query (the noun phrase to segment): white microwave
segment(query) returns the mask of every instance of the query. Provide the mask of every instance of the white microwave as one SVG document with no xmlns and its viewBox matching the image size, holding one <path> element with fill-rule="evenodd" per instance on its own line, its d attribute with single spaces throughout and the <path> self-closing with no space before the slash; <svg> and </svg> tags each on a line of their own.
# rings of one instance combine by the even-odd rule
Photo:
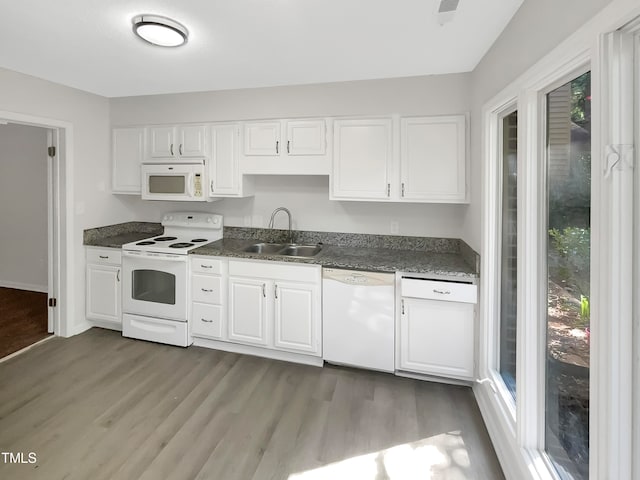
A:
<svg viewBox="0 0 640 480">
<path fill-rule="evenodd" d="M 208 200 L 205 190 L 206 182 L 206 174 L 205 161 L 201 160 L 193 163 L 149 163 L 141 165 L 141 198 L 147 200 L 192 201 L 203 201 Z"/>
</svg>

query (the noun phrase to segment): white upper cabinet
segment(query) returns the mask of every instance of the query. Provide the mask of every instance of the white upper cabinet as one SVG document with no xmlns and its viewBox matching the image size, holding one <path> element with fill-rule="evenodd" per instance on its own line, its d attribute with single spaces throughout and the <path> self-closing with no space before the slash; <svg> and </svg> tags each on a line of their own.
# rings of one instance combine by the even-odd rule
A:
<svg viewBox="0 0 640 480">
<path fill-rule="evenodd" d="M 323 119 L 311 119 L 309 120 L 280 120 L 244 122 L 243 127 L 243 153 L 242 172 L 250 174 L 277 174 L 328 175 L 330 158 L 327 154 L 327 121 Z"/>
<path fill-rule="evenodd" d="M 463 203 L 467 201 L 466 175 L 467 161 L 466 115 L 449 116 L 361 119 L 335 120 L 333 144 L 334 152 L 330 183 L 330 198 L 334 200 L 454 203 Z"/>
<path fill-rule="evenodd" d="M 149 127 L 148 144 L 149 157 L 154 158 L 203 157 L 208 156 L 208 129 L 206 125 L 185 125 L 181 126 L 159 126 Z"/>
<path fill-rule="evenodd" d="M 451 116 L 402 118 L 400 129 L 401 138 L 400 171 L 401 177 L 400 194 L 401 200 L 452 203 L 461 203 L 467 201 L 466 186 L 466 117 L 462 115 Z"/>
<path fill-rule="evenodd" d="M 135 128 L 114 128 L 112 132 L 112 193 L 136 194 L 140 194 L 141 190 L 141 184 L 140 165 L 144 158 L 145 154 L 145 144 L 146 128 L 137 127 Z"/>
<path fill-rule="evenodd" d="M 253 181 L 241 175 L 239 161 L 240 124 L 216 124 L 211 126 L 211 156 L 209 164 L 209 197 L 238 197 L 249 196 L 253 194 Z"/>
<path fill-rule="evenodd" d="M 390 172 L 393 160 L 392 139 L 393 127 L 391 118 L 380 118 L 376 119 L 352 119 L 338 120 L 334 121 L 333 162 L 331 174 L 331 198 L 337 200 L 389 200 L 391 195 L 391 177 Z"/>
<path fill-rule="evenodd" d="M 244 124 L 244 155 L 265 156 L 272 156 L 280 154 L 281 148 L 280 129 L 281 125 L 279 121 L 273 122 L 250 122 Z"/>
</svg>

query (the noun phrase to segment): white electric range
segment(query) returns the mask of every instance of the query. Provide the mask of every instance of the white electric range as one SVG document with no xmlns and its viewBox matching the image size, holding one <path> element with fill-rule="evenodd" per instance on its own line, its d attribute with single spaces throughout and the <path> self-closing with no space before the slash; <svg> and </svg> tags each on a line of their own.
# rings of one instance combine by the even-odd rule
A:
<svg viewBox="0 0 640 480">
<path fill-rule="evenodd" d="M 164 234 L 123 245 L 123 295 L 123 336 L 179 346 L 189 346 L 192 342 L 188 323 L 189 313 L 189 283 L 188 252 L 198 247 L 222 238 L 223 232 L 223 216 L 217 214 L 180 212 L 163 215 Z"/>
</svg>

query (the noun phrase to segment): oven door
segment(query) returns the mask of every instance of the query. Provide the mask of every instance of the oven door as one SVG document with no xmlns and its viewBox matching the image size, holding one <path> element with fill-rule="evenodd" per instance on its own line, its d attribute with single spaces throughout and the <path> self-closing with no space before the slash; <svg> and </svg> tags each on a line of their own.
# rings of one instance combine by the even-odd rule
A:
<svg viewBox="0 0 640 480">
<path fill-rule="evenodd" d="M 165 254 L 149 252 L 123 251 L 123 312 L 150 317 L 169 319 L 186 322 L 188 306 L 187 298 L 188 294 L 188 255 Z"/>
</svg>

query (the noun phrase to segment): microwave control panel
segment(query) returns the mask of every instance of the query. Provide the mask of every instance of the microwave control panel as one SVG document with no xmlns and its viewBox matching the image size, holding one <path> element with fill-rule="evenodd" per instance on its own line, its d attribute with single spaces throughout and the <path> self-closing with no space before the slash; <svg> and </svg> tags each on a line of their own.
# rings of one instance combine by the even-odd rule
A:
<svg viewBox="0 0 640 480">
<path fill-rule="evenodd" d="M 194 177 L 194 196 L 197 197 L 202 197 L 202 183 L 201 174 L 195 174 Z"/>
</svg>

